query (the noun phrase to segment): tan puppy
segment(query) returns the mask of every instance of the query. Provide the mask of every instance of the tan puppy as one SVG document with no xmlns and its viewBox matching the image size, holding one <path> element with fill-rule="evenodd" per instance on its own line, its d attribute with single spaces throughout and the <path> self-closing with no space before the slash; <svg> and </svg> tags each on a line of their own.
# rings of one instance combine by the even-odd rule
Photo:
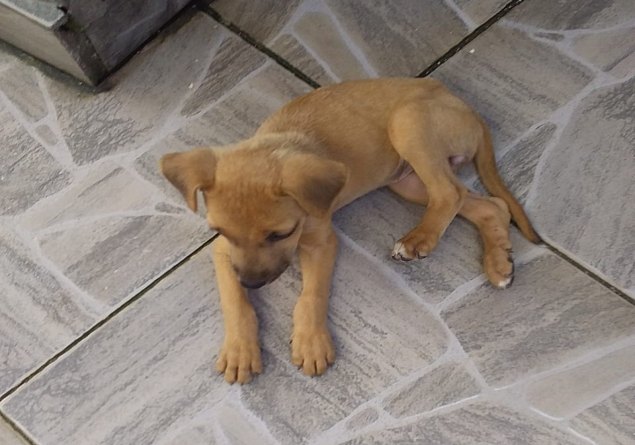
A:
<svg viewBox="0 0 635 445">
<path fill-rule="evenodd" d="M 380 79 L 349 82 L 322 88 L 292 101 L 265 121 L 253 137 L 222 150 L 202 149 L 165 155 L 161 161 L 162 172 L 183 195 L 191 209 L 196 211 L 198 189 L 204 193 L 209 225 L 222 235 L 214 242 L 213 250 L 226 336 L 216 366 L 228 382 L 246 382 L 262 369 L 256 316 L 245 288 L 257 288 L 276 279 L 287 267 L 297 250 L 303 277 L 303 289 L 293 313 L 292 362 L 309 375 L 321 375 L 336 357 L 327 324 L 328 299 L 337 244 L 331 221 L 333 212 L 370 191 L 386 185 L 405 199 L 428 206 L 421 222 L 395 244 L 392 257 L 404 261 L 427 257 L 457 213 L 475 224 L 484 240 L 484 271 L 494 287 L 505 288 L 512 282 L 513 265 L 510 255 L 509 224 L 511 215 L 526 238 L 537 243 L 539 239 L 522 208 L 502 182 L 497 172 L 489 133 L 481 118 L 437 81 L 430 79 Z M 473 160 L 483 184 L 495 197 L 480 196 L 467 190 L 452 172 L 460 164 Z"/>
</svg>

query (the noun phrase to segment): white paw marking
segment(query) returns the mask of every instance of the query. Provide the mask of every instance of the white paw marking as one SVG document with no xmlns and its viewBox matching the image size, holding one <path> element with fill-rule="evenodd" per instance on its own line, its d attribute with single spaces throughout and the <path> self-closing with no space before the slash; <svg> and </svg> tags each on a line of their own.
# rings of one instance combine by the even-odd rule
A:
<svg viewBox="0 0 635 445">
<path fill-rule="evenodd" d="M 498 282 L 496 285 L 498 288 L 503 289 L 509 286 L 513 278 L 513 276 L 511 276 L 506 279 Z"/>
<path fill-rule="evenodd" d="M 398 241 L 395 245 L 392 252 L 392 258 L 398 260 L 408 260 L 412 259 L 407 253 L 405 245 L 400 241 Z"/>
</svg>

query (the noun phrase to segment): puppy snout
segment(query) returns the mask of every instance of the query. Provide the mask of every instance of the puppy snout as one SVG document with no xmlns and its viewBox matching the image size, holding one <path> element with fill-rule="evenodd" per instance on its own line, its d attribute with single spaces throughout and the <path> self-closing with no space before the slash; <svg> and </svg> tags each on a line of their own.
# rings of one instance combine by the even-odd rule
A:
<svg viewBox="0 0 635 445">
<path fill-rule="evenodd" d="M 267 280 L 255 281 L 245 280 L 241 279 L 240 282 L 243 287 L 250 289 L 257 289 L 267 284 Z"/>
</svg>

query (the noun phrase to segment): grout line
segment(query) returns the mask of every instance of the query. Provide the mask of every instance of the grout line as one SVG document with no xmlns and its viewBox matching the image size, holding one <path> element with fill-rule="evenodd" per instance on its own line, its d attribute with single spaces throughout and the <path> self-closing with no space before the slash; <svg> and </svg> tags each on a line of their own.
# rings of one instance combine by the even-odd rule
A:
<svg viewBox="0 0 635 445">
<path fill-rule="evenodd" d="M 26 431 L 19 427 L 16 422 L 15 422 L 5 413 L 0 410 L 0 421 L 3 421 L 8 424 L 17 435 L 27 443 L 30 445 L 37 445 L 34 439 L 29 436 Z"/>
<path fill-rule="evenodd" d="M 591 278 L 617 295 L 628 303 L 635 306 L 635 299 L 609 282 L 598 274 L 579 263 L 556 246 L 548 242 L 543 239 L 543 243 L 550 251 L 576 268 Z"/>
<path fill-rule="evenodd" d="M 116 316 L 125 309 L 138 300 L 164 280 L 168 276 L 213 242 L 220 235 L 216 233 L 211 238 L 206 241 L 152 281 L 138 292 L 111 312 L 104 318 L 100 320 L 62 349 L 56 353 L 44 363 L 34 370 L 4 393 L 0 395 L 0 403 L 6 399 L 67 353 Z"/>
<path fill-rule="evenodd" d="M 452 47 L 437 59 L 430 65 L 415 77 L 426 77 L 434 71 L 440 66 L 456 54 L 485 31 L 510 12 L 514 8 L 525 0 L 512 0 L 500 10 L 486 21 L 465 37 L 458 43 Z"/>
<path fill-rule="evenodd" d="M 314 88 L 319 88 L 321 85 L 316 81 L 304 73 L 282 57 L 254 38 L 248 33 L 229 21 L 225 19 L 209 5 L 201 5 L 200 9 L 230 31 L 239 36 L 245 42 L 272 59 L 281 66 L 290 72 L 295 76 L 309 85 Z"/>
</svg>

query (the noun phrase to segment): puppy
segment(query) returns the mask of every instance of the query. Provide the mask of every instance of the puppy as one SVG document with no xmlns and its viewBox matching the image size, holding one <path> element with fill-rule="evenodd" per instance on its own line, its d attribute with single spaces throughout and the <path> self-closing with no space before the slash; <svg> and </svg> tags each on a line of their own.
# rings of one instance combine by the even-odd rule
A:
<svg viewBox="0 0 635 445">
<path fill-rule="evenodd" d="M 298 252 L 304 285 L 293 313 L 291 360 L 307 375 L 321 375 L 334 360 L 335 352 L 327 324 L 328 297 L 338 243 L 331 222 L 333 212 L 372 190 L 386 186 L 405 199 L 427 206 L 421 221 L 395 244 L 391 256 L 400 262 L 424 258 L 433 250 L 453 218 L 458 214 L 477 226 L 484 245 L 483 267 L 491 284 L 500 289 L 510 285 L 513 277 L 509 224 L 512 217 L 525 237 L 534 242 L 540 241 L 522 208 L 503 183 L 496 168 L 489 132 L 481 118 L 435 79 L 392 79 L 351 81 L 321 88 L 292 101 L 264 121 L 253 137 L 222 149 L 201 149 L 165 155 L 161 160 L 161 172 L 182 194 L 192 211 L 197 210 L 197 191 L 203 191 L 209 226 L 221 235 L 212 245 L 226 335 L 216 365 L 228 383 L 245 383 L 262 370 L 257 319 L 246 290 L 258 288 L 277 279 Z M 460 165 L 473 160 L 481 180 L 493 197 L 482 196 L 468 190 L 453 174 Z"/>
</svg>

